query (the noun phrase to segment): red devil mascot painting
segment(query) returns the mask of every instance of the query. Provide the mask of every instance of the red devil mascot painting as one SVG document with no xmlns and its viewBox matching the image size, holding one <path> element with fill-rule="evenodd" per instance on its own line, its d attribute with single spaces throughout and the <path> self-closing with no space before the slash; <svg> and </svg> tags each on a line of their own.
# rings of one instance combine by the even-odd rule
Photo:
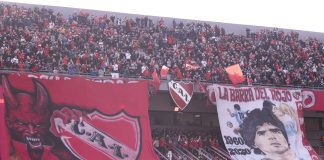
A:
<svg viewBox="0 0 324 160">
<path fill-rule="evenodd" d="M 6 76 L 2 75 L 2 81 L 3 93 L 6 104 L 6 121 L 11 137 L 12 154 L 11 159 L 37 160 L 44 159 L 48 159 L 52 160 L 59 159 L 73 159 L 73 157 L 66 152 L 53 148 L 54 144 L 54 140 L 48 135 L 50 134 L 49 129 L 50 125 L 49 118 L 51 114 L 50 105 L 50 99 L 47 91 L 44 86 L 35 80 L 33 80 L 34 86 L 34 92 L 32 93 L 15 89 L 11 87 L 10 83 L 8 81 Z"/>
<path fill-rule="evenodd" d="M 151 130 L 149 125 L 147 85 L 146 81 L 125 84 L 105 83 L 99 83 L 80 78 L 70 78 L 69 80 L 59 77 L 56 79 L 42 79 L 36 74 L 31 80 L 30 75 L 19 74 L 9 74 L 7 75 L 1 75 L 2 89 L 3 95 L 5 102 L 5 109 L 1 114 L 6 126 L 8 130 L 8 134 L 2 134 L 5 136 L 0 137 L 0 142 L 5 141 L 6 145 L 0 144 L 6 151 L 3 151 L 5 158 L 1 157 L 0 158 L 16 160 L 70 160 L 79 159 L 90 160 L 94 159 L 121 160 L 137 160 L 146 159 L 151 160 L 158 159 L 152 147 Z M 7 142 L 8 138 L 1 138 L 9 135 L 10 142 Z M 11 153 L 9 157 L 9 149 Z"/>
</svg>

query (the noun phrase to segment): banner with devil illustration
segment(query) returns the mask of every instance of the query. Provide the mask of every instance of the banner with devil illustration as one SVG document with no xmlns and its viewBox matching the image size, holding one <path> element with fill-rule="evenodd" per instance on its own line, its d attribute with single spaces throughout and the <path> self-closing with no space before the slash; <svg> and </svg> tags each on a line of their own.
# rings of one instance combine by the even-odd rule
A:
<svg viewBox="0 0 324 160">
<path fill-rule="evenodd" d="M 212 85 L 215 92 L 217 109 L 222 136 L 226 147 L 229 153 L 233 159 L 242 160 L 248 159 L 253 160 L 318 160 L 320 159 L 310 145 L 305 137 L 304 133 L 303 106 L 301 90 L 295 89 L 288 89 L 256 87 L 236 87 L 220 85 Z"/>
<path fill-rule="evenodd" d="M 1 141 L 0 145 L 1 153 L 1 159 L 30 160 L 53 160 L 92 159 L 126 160 L 143 159 L 158 159 L 153 150 L 148 113 L 148 94 L 146 81 L 99 80 L 95 80 L 75 77 L 64 77 L 33 74 L 2 74 L 0 91 L 3 95 L 4 103 L 1 103 L 1 96 L 0 99 L 0 113 Z"/>
</svg>

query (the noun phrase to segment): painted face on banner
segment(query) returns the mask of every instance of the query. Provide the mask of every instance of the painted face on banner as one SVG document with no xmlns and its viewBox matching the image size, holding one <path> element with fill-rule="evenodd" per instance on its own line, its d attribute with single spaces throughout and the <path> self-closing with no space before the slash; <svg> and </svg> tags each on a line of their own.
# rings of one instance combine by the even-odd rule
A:
<svg viewBox="0 0 324 160">
<path fill-rule="evenodd" d="M 264 123 L 262 126 L 258 126 L 257 129 L 255 137 L 255 148 L 258 148 L 267 155 L 276 154 L 280 154 L 284 153 L 289 150 L 288 142 L 286 140 L 281 130 L 277 127 L 273 125 L 268 123 Z"/>
<path fill-rule="evenodd" d="M 26 143 L 29 148 L 34 149 L 41 149 L 43 146 L 49 125 L 47 121 L 47 117 L 49 116 L 49 113 L 45 113 L 41 115 L 36 112 L 31 111 L 25 112 L 22 115 L 20 110 L 10 110 L 7 118 L 8 126 L 12 134 L 14 139 L 21 142 Z"/>
<path fill-rule="evenodd" d="M 13 140 L 23 143 L 25 143 L 28 151 L 32 157 L 38 157 L 43 153 L 44 145 L 49 144 L 49 140 L 45 137 L 49 134 L 48 130 L 49 126 L 49 122 L 48 117 L 50 116 L 50 112 L 48 108 L 49 102 L 48 94 L 45 88 L 39 83 L 35 82 L 35 94 L 24 92 L 17 91 L 13 91 L 6 77 L 2 76 L 2 84 L 4 91 L 4 96 L 6 100 L 6 104 L 7 110 L 6 117 L 7 125 Z"/>
</svg>

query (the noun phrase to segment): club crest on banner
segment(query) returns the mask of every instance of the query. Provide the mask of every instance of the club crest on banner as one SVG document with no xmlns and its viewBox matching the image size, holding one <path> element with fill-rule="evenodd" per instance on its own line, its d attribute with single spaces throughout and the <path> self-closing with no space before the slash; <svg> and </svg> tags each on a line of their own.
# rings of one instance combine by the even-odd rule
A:
<svg viewBox="0 0 324 160">
<path fill-rule="evenodd" d="M 302 101 L 304 105 L 304 108 L 310 108 L 314 106 L 315 104 L 315 96 L 313 92 L 311 91 L 302 91 Z"/>
<path fill-rule="evenodd" d="M 94 153 L 101 159 L 105 159 L 120 160 L 118 159 L 131 160 L 138 159 L 141 147 L 141 130 L 139 120 L 137 117 L 133 117 L 124 112 L 123 111 L 115 115 L 105 115 L 95 111 L 94 112 L 70 121 L 68 123 L 64 123 L 64 117 L 56 116 L 51 122 L 51 130 L 54 135 L 60 137 L 65 146 L 77 157 L 81 159 L 91 159 Z M 137 135 L 133 137 L 129 136 L 125 137 L 125 134 L 120 134 L 120 132 L 129 133 L 128 135 Z M 116 129 L 116 125 L 119 129 Z"/>
<path fill-rule="evenodd" d="M 190 83 L 180 82 L 171 81 L 168 83 L 169 89 L 169 91 L 172 98 L 178 107 L 182 110 L 188 105 L 192 97 L 193 93 L 193 83 L 189 82 Z"/>
</svg>

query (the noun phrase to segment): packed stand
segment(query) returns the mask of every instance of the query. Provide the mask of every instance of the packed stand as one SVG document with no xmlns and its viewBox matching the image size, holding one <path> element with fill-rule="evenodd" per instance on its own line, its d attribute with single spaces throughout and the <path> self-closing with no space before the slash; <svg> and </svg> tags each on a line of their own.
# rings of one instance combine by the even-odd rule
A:
<svg viewBox="0 0 324 160">
<path fill-rule="evenodd" d="M 155 70 L 159 71 L 163 65 L 171 68 L 169 72 L 171 79 L 196 79 L 216 83 L 230 83 L 224 68 L 234 64 L 240 64 L 247 82 L 258 84 L 285 85 L 323 87 L 324 83 L 324 69 L 323 62 L 324 46 L 322 42 L 314 38 L 300 39 L 297 32 L 285 33 L 277 29 L 271 30 L 262 30 L 255 33 L 247 29 L 245 35 L 227 34 L 224 29 L 218 26 L 200 22 L 185 23 L 174 20 L 168 26 L 162 18 L 156 22 L 146 16 L 134 18 L 122 17 L 111 15 L 93 16 L 83 11 L 67 16 L 48 8 L 27 8 L 20 6 L 5 4 L 0 5 L 0 60 L 0 69 L 39 72 L 56 72 L 72 74 L 109 75 L 113 73 L 118 73 L 124 77 L 143 78 L 151 78 L 151 73 Z"/>
<path fill-rule="evenodd" d="M 227 155 L 224 144 L 222 142 L 220 135 L 215 132 L 200 131 L 192 130 L 167 129 L 157 128 L 152 130 L 153 146 L 158 149 L 159 152 L 166 157 L 170 157 L 170 151 L 172 155 L 178 157 L 175 159 L 190 159 L 193 157 L 200 159 L 204 159 L 208 156 L 213 158 L 218 157 L 221 159 L 222 154 L 215 150 L 223 151 Z M 224 155 L 222 159 L 226 159 Z"/>
</svg>

